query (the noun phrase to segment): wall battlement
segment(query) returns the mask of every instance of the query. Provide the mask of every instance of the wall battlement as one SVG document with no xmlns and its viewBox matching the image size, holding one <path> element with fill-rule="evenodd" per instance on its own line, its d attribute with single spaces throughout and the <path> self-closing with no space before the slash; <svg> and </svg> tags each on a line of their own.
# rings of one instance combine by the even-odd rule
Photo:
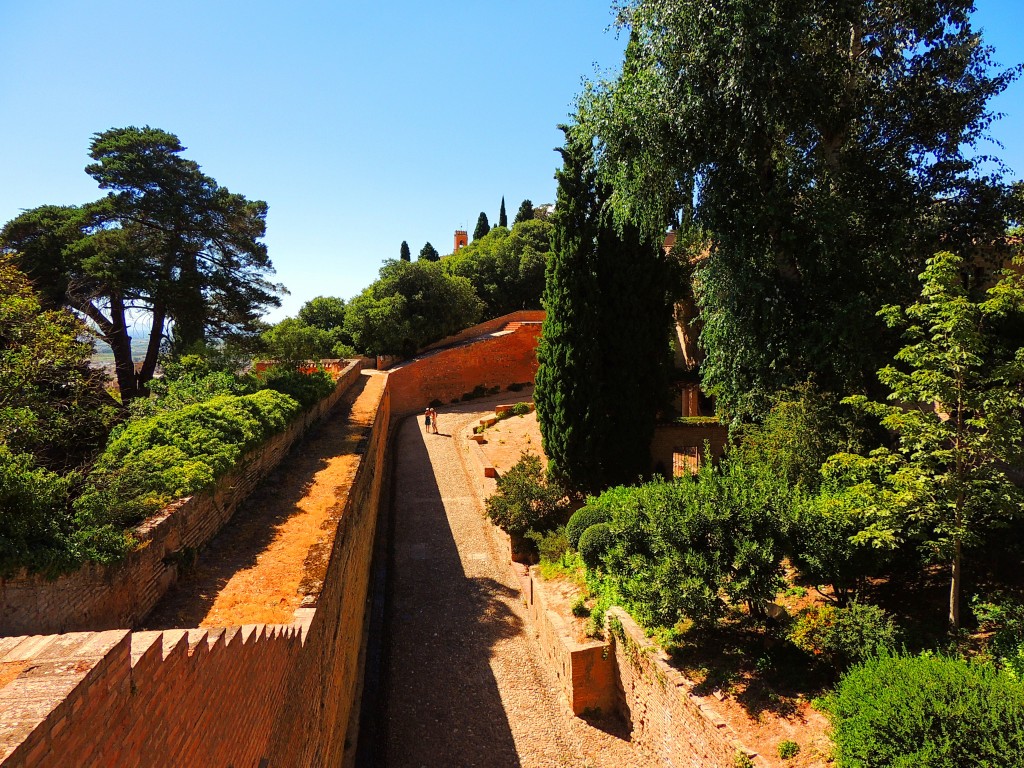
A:
<svg viewBox="0 0 1024 768">
<path fill-rule="evenodd" d="M 353 411 L 369 415 L 345 424 L 357 438 L 359 462 L 350 487 L 338 490 L 339 503 L 325 538 L 307 555 L 302 583 L 303 602 L 291 624 L 135 632 L 130 629 L 149 611 L 134 604 L 151 592 L 115 586 L 115 572 L 89 573 L 86 588 L 63 582 L 45 601 L 5 584 L 0 627 L 20 626 L 21 637 L 0 637 L 0 765 L 7 768 L 107 765 L 128 766 L 318 766 L 343 764 L 354 745 L 345 739 L 361 679 L 360 661 L 372 551 L 384 478 L 387 474 L 389 429 L 393 418 L 422 409 L 431 398 L 449 401 L 480 385 L 492 387 L 533 380 L 539 324 L 527 323 L 502 332 L 490 330 L 409 362 L 388 373 L 371 373 Z M 142 549 L 168 548 L 154 559 L 164 562 L 187 539 L 178 531 Z M 244 477 L 259 479 L 268 467 L 255 459 L 229 481 L 238 486 Z M 90 630 L 40 636 L 40 624 L 67 630 L 84 616 L 92 623 Z M 282 457 L 313 420 L 304 418 L 290 440 L 264 451 Z M 153 530 L 179 526 L 160 519 L 146 521 Z M 101 608 L 91 607 L 89 589 L 100 593 Z M 191 510 L 182 515 L 205 519 L 210 513 Z M 139 581 L 158 583 L 162 577 L 139 577 Z M 322 415 L 338 402 L 323 406 Z"/>
</svg>

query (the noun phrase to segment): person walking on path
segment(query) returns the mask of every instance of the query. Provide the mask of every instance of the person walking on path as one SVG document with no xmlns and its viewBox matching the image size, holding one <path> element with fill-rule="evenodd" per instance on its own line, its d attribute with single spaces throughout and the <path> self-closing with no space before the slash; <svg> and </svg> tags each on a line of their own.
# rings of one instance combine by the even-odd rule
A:
<svg viewBox="0 0 1024 768">
<path fill-rule="evenodd" d="M 431 413 L 432 409 L 428 406 L 424 412 L 424 416 L 425 432 L 429 433 L 431 430 L 432 420 Z"/>
</svg>

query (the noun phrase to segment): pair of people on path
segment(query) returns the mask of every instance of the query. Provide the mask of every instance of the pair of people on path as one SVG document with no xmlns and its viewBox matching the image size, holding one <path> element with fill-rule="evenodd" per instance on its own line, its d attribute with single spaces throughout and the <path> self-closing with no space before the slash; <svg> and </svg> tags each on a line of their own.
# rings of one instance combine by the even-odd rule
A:
<svg viewBox="0 0 1024 768">
<path fill-rule="evenodd" d="M 438 433 L 437 424 L 437 412 L 433 407 L 429 406 L 425 410 L 425 427 L 427 432 Z"/>
</svg>

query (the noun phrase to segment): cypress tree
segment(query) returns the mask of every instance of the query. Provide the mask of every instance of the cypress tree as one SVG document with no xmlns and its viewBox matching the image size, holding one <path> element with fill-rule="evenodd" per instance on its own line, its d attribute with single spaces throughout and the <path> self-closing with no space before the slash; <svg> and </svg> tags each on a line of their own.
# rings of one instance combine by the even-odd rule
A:
<svg viewBox="0 0 1024 768">
<path fill-rule="evenodd" d="M 531 199 L 524 199 L 521 204 L 513 222 L 513 226 L 521 222 L 531 220 L 534 218 L 534 208 Z"/>
<path fill-rule="evenodd" d="M 406 241 L 402 241 L 400 249 L 400 259 L 404 261 L 411 261 L 411 254 L 409 246 Z"/>
<path fill-rule="evenodd" d="M 438 252 L 428 240 L 419 253 L 418 258 L 420 260 L 432 261 L 435 262 L 439 260 L 440 256 Z"/>
<path fill-rule="evenodd" d="M 591 459 L 593 435 L 598 431 L 596 404 L 600 375 L 597 339 L 593 331 L 598 319 L 598 288 L 593 266 L 595 231 L 594 223 L 595 181 L 588 148 L 573 140 L 568 127 L 563 126 L 567 145 L 559 150 L 564 166 L 555 174 L 558 182 L 557 206 L 552 237 L 552 250 L 547 263 L 543 303 L 546 311 L 538 352 L 539 367 L 536 376 L 535 400 L 544 451 L 549 458 L 553 474 L 575 488 L 597 488 L 601 481 Z"/>
<path fill-rule="evenodd" d="M 544 297 L 547 313 L 538 352 L 535 399 L 545 454 L 549 456 L 554 474 L 576 489 L 595 492 L 613 484 L 633 482 L 648 472 L 650 443 L 657 413 L 665 393 L 670 315 L 665 260 L 658 243 L 644 237 L 631 223 L 616 229 L 607 204 L 610 188 L 595 184 L 591 144 L 564 127 L 567 137 L 562 169 L 556 174 L 559 186 Z"/>
<path fill-rule="evenodd" d="M 499 214 L 498 226 L 504 227 L 508 228 L 508 223 L 505 205 L 505 201 L 503 196 L 502 196 Z"/>
<path fill-rule="evenodd" d="M 478 220 L 473 235 L 473 239 L 474 241 L 483 237 L 490 231 L 490 227 L 486 213 L 482 212 L 479 215 Z"/>
</svg>

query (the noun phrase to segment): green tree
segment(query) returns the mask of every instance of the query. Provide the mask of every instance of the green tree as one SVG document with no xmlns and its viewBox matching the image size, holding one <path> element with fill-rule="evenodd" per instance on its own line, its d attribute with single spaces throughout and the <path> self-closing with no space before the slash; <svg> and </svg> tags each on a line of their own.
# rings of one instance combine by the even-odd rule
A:
<svg viewBox="0 0 1024 768">
<path fill-rule="evenodd" d="M 824 390 L 846 392 L 872 384 L 872 375 L 898 344 L 874 314 L 879 306 L 912 298 L 916 273 L 941 242 L 956 248 L 1001 237 L 1009 198 L 996 177 L 986 175 L 973 151 L 993 118 L 986 104 L 1020 72 L 993 69 L 990 50 L 969 23 L 973 0 L 919 0 L 764 3 L 759 0 L 726 0 L 710 12 L 704 0 L 631 0 L 622 9 L 621 21 L 632 31 L 620 77 L 590 86 L 581 99 L 582 120 L 597 134 L 601 178 L 613 185 L 616 213 L 658 234 L 681 210 L 711 243 L 694 279 L 704 325 L 701 339 L 708 355 L 701 371 L 720 408 L 732 415 L 760 414 L 775 391 L 813 376 Z"/>
<path fill-rule="evenodd" d="M 473 235 L 473 239 L 474 241 L 483 237 L 491 230 L 486 213 L 482 212 L 479 215 L 478 220 Z"/>
<path fill-rule="evenodd" d="M 439 252 L 433 247 L 429 241 L 424 246 L 419 253 L 418 260 L 437 262 L 440 258 Z"/>
<path fill-rule="evenodd" d="M 298 312 L 297 318 L 308 325 L 328 331 L 344 326 L 346 304 L 342 298 L 319 296 L 305 303 Z"/>
<path fill-rule="evenodd" d="M 400 251 L 400 259 L 404 261 L 411 261 L 411 254 L 409 246 L 407 242 L 403 240 L 401 244 Z"/>
<path fill-rule="evenodd" d="M 485 306 L 483 317 L 488 318 L 498 317 L 513 311 L 523 309 L 540 309 L 547 255 L 550 250 L 551 225 L 547 222 L 531 220 L 513 226 L 511 231 L 497 226 L 484 237 L 474 241 L 441 262 L 450 274 L 466 277 Z"/>
<path fill-rule="evenodd" d="M 88 331 L 79 319 L 64 309 L 44 310 L 27 277 L 12 264 L 10 258 L 0 256 L 0 441 L 15 454 L 30 454 L 33 463 L 54 470 L 69 470 L 88 462 L 102 447 L 120 411 L 116 403 L 104 390 L 102 375 L 89 367 L 89 359 L 93 351 Z"/>
<path fill-rule="evenodd" d="M 556 472 L 577 489 L 595 490 L 617 482 L 631 482 L 649 470 L 649 449 L 658 407 L 663 403 L 668 349 L 669 305 L 666 292 L 665 261 L 657 242 L 645 237 L 638 228 L 628 223 L 616 229 L 604 205 L 609 191 L 594 182 L 590 137 L 567 128 L 567 145 L 562 151 L 564 166 L 558 173 L 559 197 L 554 218 L 553 252 L 549 260 L 544 300 L 547 313 L 538 354 L 539 365 L 535 397 L 545 450 Z"/>
<path fill-rule="evenodd" d="M 500 207 L 498 226 L 508 228 L 508 223 L 504 198 L 502 195 Z"/>
<path fill-rule="evenodd" d="M 399 260 L 389 261 L 381 268 L 379 278 L 348 303 L 345 328 L 353 340 L 356 349 L 368 355 L 413 354 L 421 347 L 457 332 L 479 320 L 483 305 L 466 278 L 449 275 L 442 264 L 422 259 L 414 263 Z"/>
<path fill-rule="evenodd" d="M 1024 462 L 1024 350 L 1001 331 L 1007 323 L 1019 323 L 1024 315 L 1024 282 L 1018 272 L 1007 272 L 982 301 L 973 301 L 967 289 L 961 258 L 942 251 L 929 260 L 922 276 L 921 300 L 905 308 L 889 305 L 880 313 L 889 327 L 902 328 L 908 343 L 896 354 L 896 364 L 879 370 L 879 378 L 890 391 L 889 404 L 870 401 L 864 396 L 850 397 L 848 402 L 880 418 L 883 426 L 897 435 L 897 450 L 878 449 L 865 459 L 846 457 L 863 480 L 858 486 L 869 500 L 874 517 L 860 536 L 887 543 L 912 534 L 926 537 L 938 560 L 951 569 L 948 621 L 953 628 L 959 628 L 963 550 L 982 542 L 985 535 L 1020 513 L 1024 495 L 1007 473 Z"/>
<path fill-rule="evenodd" d="M 273 271 L 264 243 L 266 204 L 232 193 L 201 172 L 196 162 L 180 157 L 185 149 L 175 135 L 156 129 L 131 127 L 96 133 L 89 149 L 94 162 L 85 169 L 109 194 L 100 201 L 81 207 L 44 206 L 27 212 L 5 225 L 0 241 L 4 250 L 15 253 L 19 266 L 32 276 L 46 300 L 67 306 L 88 319 L 114 351 L 118 383 L 123 400 L 142 395 L 154 372 L 161 344 L 169 327 L 177 350 L 203 344 L 208 338 L 221 339 L 255 334 L 259 330 L 258 317 L 269 307 L 278 306 L 282 287 L 266 281 Z M 149 315 L 151 329 L 141 366 L 134 365 L 128 328 L 135 313 Z"/>
<path fill-rule="evenodd" d="M 527 199 L 524 199 L 519 208 L 513 222 L 513 226 L 522 222 L 528 221 L 534 219 L 534 208 L 531 200 Z"/>
</svg>

